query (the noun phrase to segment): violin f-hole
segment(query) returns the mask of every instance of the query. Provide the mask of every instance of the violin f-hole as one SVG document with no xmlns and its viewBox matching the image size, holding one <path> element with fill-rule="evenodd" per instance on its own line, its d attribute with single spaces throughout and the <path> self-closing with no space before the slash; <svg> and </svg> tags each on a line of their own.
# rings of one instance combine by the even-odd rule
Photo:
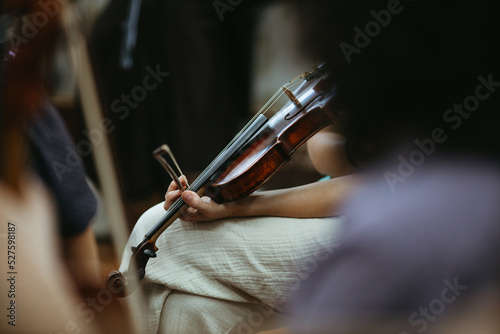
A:
<svg viewBox="0 0 500 334">
<path fill-rule="evenodd" d="M 293 114 L 287 114 L 284 119 L 287 120 L 291 120 L 299 115 L 304 109 L 312 104 L 312 102 L 317 101 L 321 101 L 324 97 L 323 93 L 322 95 L 317 96 L 313 101 L 310 101 L 304 108 L 301 104 L 301 109 L 299 109 Z"/>
</svg>

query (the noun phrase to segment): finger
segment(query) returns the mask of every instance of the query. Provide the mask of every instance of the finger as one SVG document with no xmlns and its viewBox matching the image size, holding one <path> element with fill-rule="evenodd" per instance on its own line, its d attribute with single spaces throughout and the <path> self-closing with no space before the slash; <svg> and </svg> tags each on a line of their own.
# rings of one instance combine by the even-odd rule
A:
<svg viewBox="0 0 500 334">
<path fill-rule="evenodd" d="M 173 191 L 179 189 L 179 188 L 175 182 L 173 181 L 171 181 L 167 190 L 167 193 L 171 191 Z"/>
<path fill-rule="evenodd" d="M 176 200 L 180 197 L 181 193 L 181 191 L 179 190 L 173 190 L 175 191 L 170 191 L 165 194 L 165 198 L 164 207 L 165 210 L 168 210 L 169 208 L 173 203 Z"/>
<path fill-rule="evenodd" d="M 171 182 L 164 197 L 165 198 L 164 209 L 167 210 L 178 197 L 179 197 L 181 193 L 178 186 L 176 182 L 172 181 Z M 185 190 L 187 187 L 187 180 L 186 176 L 182 175 L 179 179 L 180 180 L 183 187 Z"/>
<path fill-rule="evenodd" d="M 172 181 L 171 182 L 167 190 L 167 193 L 171 191 L 173 191 L 179 189 L 179 188 L 176 182 Z M 182 184 L 184 189 L 188 188 L 187 187 L 187 179 L 183 174 L 179 179 L 181 183 Z"/>
<path fill-rule="evenodd" d="M 170 186 L 165 194 L 164 199 L 165 197 L 165 201 L 167 201 L 171 200 L 172 196 L 171 194 L 177 192 L 179 192 L 180 195 L 180 191 L 177 189 L 171 189 L 171 188 Z"/>
<path fill-rule="evenodd" d="M 209 205 L 209 203 L 202 201 L 198 194 L 194 192 L 190 191 L 184 191 L 182 194 L 182 198 L 186 203 L 186 204 L 192 208 L 202 211 L 202 212 L 207 210 Z"/>
<path fill-rule="evenodd" d="M 186 177 L 185 175 L 181 175 L 179 178 L 180 181 L 183 186 L 185 190 L 187 187 L 188 182 Z"/>
<path fill-rule="evenodd" d="M 201 200 L 206 203 L 211 203 L 212 201 L 212 199 L 211 198 L 207 196 L 203 196 L 202 198 L 201 196 Z"/>
<path fill-rule="evenodd" d="M 166 195 L 166 201 L 171 202 L 175 201 L 176 200 L 180 197 L 181 193 L 181 191 L 179 190 L 173 190 L 175 191 L 168 192 Z"/>
<path fill-rule="evenodd" d="M 196 222 L 200 220 L 202 216 L 200 212 L 197 210 L 193 208 L 188 208 L 183 214 L 181 217 L 181 219 L 187 222 Z"/>
</svg>

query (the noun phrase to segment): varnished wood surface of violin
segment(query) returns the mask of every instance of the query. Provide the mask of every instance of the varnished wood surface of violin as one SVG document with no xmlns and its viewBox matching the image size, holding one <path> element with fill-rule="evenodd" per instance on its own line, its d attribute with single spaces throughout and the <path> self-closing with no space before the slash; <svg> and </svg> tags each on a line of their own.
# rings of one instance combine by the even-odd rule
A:
<svg viewBox="0 0 500 334">
<path fill-rule="evenodd" d="M 262 127 L 235 156 L 234 158 L 229 160 L 221 175 L 206 187 L 205 194 L 220 203 L 240 199 L 255 191 L 291 159 L 294 151 L 316 133 L 325 127 L 331 124 L 335 117 L 326 107 L 334 95 L 332 90 L 321 90 L 329 85 L 322 85 L 327 78 L 327 73 L 310 83 L 306 82 L 300 93 L 295 95 L 300 105 L 299 107 L 290 102 L 277 114 L 267 121 Z"/>
</svg>

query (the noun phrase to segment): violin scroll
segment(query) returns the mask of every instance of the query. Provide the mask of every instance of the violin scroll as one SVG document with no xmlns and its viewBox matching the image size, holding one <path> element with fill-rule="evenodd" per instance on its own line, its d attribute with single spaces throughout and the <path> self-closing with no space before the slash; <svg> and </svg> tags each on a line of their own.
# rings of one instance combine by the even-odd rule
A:
<svg viewBox="0 0 500 334">
<path fill-rule="evenodd" d="M 127 279 L 124 275 L 124 274 L 119 271 L 116 270 L 109 273 L 106 279 L 106 286 L 108 290 L 112 292 L 115 297 L 122 298 L 126 296 L 127 295 L 125 291 L 127 284 Z"/>
<path fill-rule="evenodd" d="M 118 271 L 113 271 L 109 273 L 106 279 L 106 286 L 111 293 L 117 298 L 121 298 L 125 297 L 135 290 L 144 276 L 145 276 L 145 270 L 148 260 L 157 256 L 156 253 L 157 249 L 152 240 L 144 240 L 136 247 L 132 247 L 132 253 L 129 264 L 129 272 L 125 273 Z"/>
</svg>

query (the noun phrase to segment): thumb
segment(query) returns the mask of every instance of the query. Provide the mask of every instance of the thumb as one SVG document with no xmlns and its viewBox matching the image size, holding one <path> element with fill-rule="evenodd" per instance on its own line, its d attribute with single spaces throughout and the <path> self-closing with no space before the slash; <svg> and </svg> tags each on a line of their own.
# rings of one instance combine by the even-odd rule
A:
<svg viewBox="0 0 500 334">
<path fill-rule="evenodd" d="M 201 200 L 198 194 L 192 191 L 185 190 L 182 194 L 182 198 L 187 205 L 195 209 L 202 209 L 205 203 L 205 202 Z"/>
</svg>

